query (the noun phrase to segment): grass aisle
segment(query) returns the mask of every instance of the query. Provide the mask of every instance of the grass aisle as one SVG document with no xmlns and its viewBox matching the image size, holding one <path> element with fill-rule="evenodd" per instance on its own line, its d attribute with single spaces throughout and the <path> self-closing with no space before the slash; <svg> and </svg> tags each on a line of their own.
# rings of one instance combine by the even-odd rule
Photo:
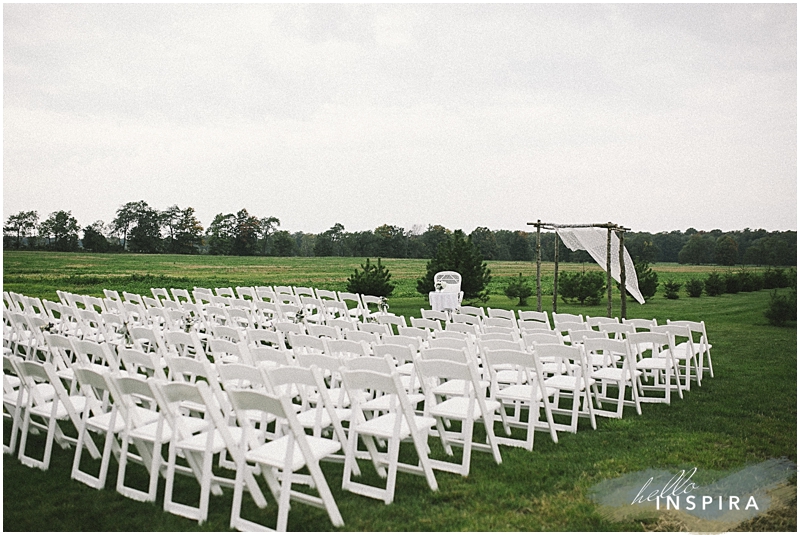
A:
<svg viewBox="0 0 800 535">
<path fill-rule="evenodd" d="M 342 465 L 324 464 L 324 469 L 348 531 L 605 531 L 630 531 L 656 527 L 656 521 L 615 523 L 603 518 L 587 496 L 589 488 L 602 481 L 649 468 L 670 470 L 697 467 L 699 474 L 718 474 L 770 459 L 785 457 L 797 462 L 797 329 L 769 327 L 763 314 L 769 300 L 769 291 L 751 293 L 669 301 L 659 296 L 645 306 L 629 306 L 629 317 L 665 319 L 705 319 L 710 337 L 716 378 L 705 377 L 702 388 L 693 387 L 683 400 L 676 399 L 671 406 L 645 405 L 641 417 L 628 407 L 622 420 L 599 418 L 597 431 L 582 420 L 577 435 L 559 434 L 559 444 L 553 444 L 545 433 L 537 434 L 533 452 L 501 446 L 503 461 L 498 467 L 487 453 L 475 452 L 469 478 L 436 472 L 440 492 L 431 493 L 420 476 L 399 474 L 395 502 L 390 506 L 340 490 Z M 116 463 L 112 462 L 107 488 L 99 492 L 69 479 L 73 451 L 54 448 L 51 468 L 46 472 L 22 466 L 14 457 L 3 455 L 3 529 L 10 531 L 227 531 L 232 495 L 228 488 L 222 497 L 212 497 L 208 522 L 202 525 L 161 511 L 164 481 L 160 481 L 159 502 L 145 505 L 122 497 L 114 491 Z M 151 259 L 133 256 L 4 254 L 4 289 L 53 299 L 55 288 L 98 295 L 103 287 L 144 293 L 143 286 L 170 286 L 173 278 L 189 287 L 217 280 L 219 287 L 253 282 L 261 269 L 270 283 L 282 282 L 275 272 L 281 259 L 226 259 L 179 257 Z M 336 289 L 359 262 L 351 259 L 302 259 L 303 273 L 299 263 L 280 264 L 294 274 L 283 282 L 301 285 L 301 279 L 319 287 Z M 324 512 L 302 505 L 293 505 L 288 528 L 297 531 L 329 531 L 333 528 Z M 776 519 L 747 525 L 751 529 L 796 531 L 796 506 Z M 391 299 L 391 312 L 416 316 L 426 300 L 412 294 Z M 398 278 L 413 280 L 425 261 L 398 261 Z M 181 500 L 196 498 L 197 485 L 179 476 Z M 559 310 L 603 316 L 605 308 L 560 306 Z M 510 309 L 512 303 L 503 296 L 493 295 L 488 305 Z M 163 285 L 152 279 L 132 280 L 133 273 L 165 277 Z M 275 507 L 271 501 L 266 512 L 258 513 L 273 521 Z M 530 263 L 508 266 L 509 277 Z M 4 422 L 4 438 L 9 436 L 10 425 Z M 321 271 L 328 276 L 314 280 Z"/>
</svg>

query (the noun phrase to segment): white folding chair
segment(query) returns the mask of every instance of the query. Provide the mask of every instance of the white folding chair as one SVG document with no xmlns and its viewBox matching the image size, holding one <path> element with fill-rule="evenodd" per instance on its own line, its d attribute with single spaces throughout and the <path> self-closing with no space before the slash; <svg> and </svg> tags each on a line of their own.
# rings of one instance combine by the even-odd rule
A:
<svg viewBox="0 0 800 535">
<path fill-rule="evenodd" d="M 237 439 L 241 440 L 241 429 L 225 426 L 217 430 L 210 411 L 218 410 L 216 404 L 206 407 L 206 399 L 201 396 L 198 386 L 203 383 L 168 382 L 152 378 L 148 380 L 157 401 L 165 428 L 169 429 L 169 433 L 161 436 L 168 445 L 168 457 L 165 477 L 164 510 L 183 517 L 196 520 L 201 524 L 207 519 L 210 494 L 222 495 L 221 483 L 233 486 L 233 481 L 213 474 L 213 457 L 227 450 L 229 446 L 235 451 Z M 199 505 L 195 506 L 175 501 L 173 493 L 179 451 L 187 464 L 182 471 L 193 475 L 200 485 Z M 188 403 L 201 408 L 203 415 L 195 416 L 181 409 Z M 222 436 L 223 432 L 227 434 L 227 441 Z"/>
<path fill-rule="evenodd" d="M 491 378 L 491 398 L 502 404 L 501 415 L 506 436 L 497 436 L 498 444 L 524 448 L 532 452 L 536 429 L 548 431 L 554 444 L 558 442 L 550 398 L 555 395 L 557 389 L 545 387 L 541 361 L 534 353 L 511 348 L 486 349 L 483 356 Z M 513 438 L 512 428 L 523 428 L 526 433 L 524 439 Z M 523 412 L 520 408 L 527 408 L 527 419 L 523 419 Z M 514 414 L 508 415 L 506 409 L 513 406 Z M 544 423 L 540 417 L 543 409 L 545 414 Z M 500 378 L 501 373 L 506 375 L 505 379 Z"/>
<path fill-rule="evenodd" d="M 73 369 L 81 394 L 86 398 L 86 403 L 78 429 L 77 443 L 71 471 L 71 478 L 96 489 L 103 489 L 105 486 L 112 453 L 118 458 L 120 449 L 116 437 L 124 428 L 124 422 L 122 416 L 118 414 L 117 406 L 112 403 L 111 390 L 106 379 L 106 375 L 98 372 L 90 367 L 79 365 L 75 365 Z M 84 447 L 87 443 L 87 437 L 91 440 L 89 431 L 105 436 L 100 466 L 96 474 L 81 469 L 81 461 Z"/>
<path fill-rule="evenodd" d="M 641 388 L 640 377 L 643 373 L 635 368 L 635 357 L 628 340 L 614 340 L 606 338 L 594 339 L 586 338 L 583 343 L 588 358 L 595 362 L 599 359 L 603 359 L 603 365 L 591 372 L 591 377 L 602 384 L 602 394 L 595 396 L 600 407 L 595 409 L 596 415 L 614 418 L 622 418 L 624 405 L 635 406 L 637 414 L 641 415 L 641 405 L 639 397 L 639 392 Z M 606 387 L 609 383 L 615 385 L 617 389 L 617 398 L 608 397 Z M 602 402 L 613 402 L 617 408 L 613 411 L 609 411 L 602 408 Z M 626 399 L 626 392 L 629 387 L 631 392 L 631 400 Z M 621 355 L 621 366 L 616 365 Z"/>
<path fill-rule="evenodd" d="M 592 386 L 595 381 L 591 376 L 588 365 L 585 350 L 582 345 L 568 346 L 560 344 L 534 344 L 533 351 L 542 362 L 552 362 L 553 375 L 544 379 L 544 386 L 553 388 L 557 390 L 551 410 L 553 414 L 565 414 L 570 416 L 570 424 L 554 423 L 555 429 L 576 433 L 578 429 L 578 417 L 589 417 L 593 429 L 597 429 L 592 392 Z M 561 409 L 559 403 L 561 397 L 572 398 L 572 409 Z"/>
<path fill-rule="evenodd" d="M 415 415 L 410 405 L 397 372 L 388 375 L 362 370 L 342 370 L 342 377 L 349 396 L 353 404 L 353 415 L 350 424 L 342 489 L 391 504 L 394 499 L 397 470 L 424 476 L 432 491 L 439 490 L 428 455 L 427 433 L 436 423 L 434 418 Z M 351 480 L 359 456 L 358 445 L 359 439 L 365 443 L 373 464 L 380 476 L 386 479 L 386 487 L 382 488 Z M 372 418 L 367 418 L 367 412 L 361 409 L 361 404 L 374 397 L 375 393 L 393 396 L 395 402 L 389 405 L 389 411 L 381 415 L 372 414 Z M 399 462 L 400 442 L 409 438 L 413 443 L 419 461 L 416 465 Z M 387 450 L 380 453 L 376 439 L 387 442 Z"/>
<path fill-rule="evenodd" d="M 643 372 L 640 399 L 640 403 L 663 403 L 670 404 L 672 391 L 677 390 L 679 397 L 683 398 L 683 388 L 681 384 L 677 360 L 674 356 L 674 349 L 668 334 L 647 331 L 627 334 L 627 340 L 635 354 L 635 369 Z M 647 392 L 653 392 L 657 395 L 645 395 Z M 673 376 L 676 380 L 673 385 Z M 658 395 L 660 391 L 663 395 Z"/>
<path fill-rule="evenodd" d="M 129 377 L 118 372 L 106 376 L 118 412 L 122 417 L 124 425 L 121 435 L 120 453 L 116 486 L 117 492 L 126 497 L 137 501 L 154 502 L 156 498 L 159 474 L 163 463 L 160 447 L 170 439 L 170 430 L 165 428 L 165 423 L 157 411 L 157 403 L 150 384 L 142 377 Z M 149 476 L 147 490 L 142 490 L 126 484 L 126 477 L 129 460 L 142 464 L 147 469 Z M 136 454 L 131 449 L 131 444 L 136 448 Z"/>
<path fill-rule="evenodd" d="M 710 350 L 712 346 L 709 342 L 704 321 L 691 321 L 685 320 L 673 321 L 667 320 L 667 325 L 677 325 L 687 327 L 692 335 L 692 347 L 698 361 L 699 369 L 699 380 L 702 380 L 702 376 L 705 370 L 708 370 L 711 377 L 714 378 L 713 366 L 711 358 Z M 682 354 L 687 349 L 683 344 L 679 344 L 674 348 L 678 354 Z M 708 365 L 703 361 L 708 360 Z M 683 343 L 688 346 L 688 342 Z"/>
<path fill-rule="evenodd" d="M 50 464 L 53 442 L 58 442 L 61 447 L 65 449 L 76 443 L 77 438 L 66 435 L 58 422 L 70 421 L 76 429 L 80 428 L 81 415 L 85 409 L 86 399 L 80 395 L 70 396 L 64 388 L 53 366 L 49 362 L 40 363 L 32 361 L 12 360 L 12 365 L 15 369 L 25 391 L 25 406 L 22 419 L 18 458 L 26 466 L 47 470 Z M 27 439 L 32 427 L 41 430 L 46 429 L 45 450 L 41 460 L 26 454 Z M 55 395 L 50 401 L 40 394 L 41 390 L 38 384 L 49 383 L 53 388 Z M 86 441 L 86 446 L 93 458 L 98 459 L 102 456 L 90 436 Z"/>
<path fill-rule="evenodd" d="M 240 453 L 238 457 L 230 527 L 241 530 L 263 530 L 268 528 L 241 517 L 241 509 L 246 473 L 253 473 L 255 469 L 247 463 L 252 463 L 259 466 L 271 492 L 278 504 L 277 531 L 287 531 L 290 503 L 292 499 L 324 509 L 328 514 L 334 526 L 341 527 L 344 523 L 318 461 L 342 448 L 338 441 L 324 438 L 307 436 L 298 421 L 290 400 L 284 397 L 278 397 L 254 391 L 231 388 L 228 395 L 235 410 L 239 424 L 244 430 Z M 251 411 L 258 411 L 286 421 L 285 435 L 278 439 L 264 443 L 257 439 L 258 432 L 253 426 L 250 416 Z M 296 473 L 304 467 L 308 470 L 312 483 L 320 496 L 309 495 L 292 489 Z"/>
<path fill-rule="evenodd" d="M 430 462 L 433 469 L 456 473 L 465 477 L 469 475 L 472 449 L 491 452 L 497 464 L 501 464 L 502 460 L 493 427 L 496 413 L 502 407 L 498 401 L 484 398 L 485 386 L 481 385 L 477 368 L 474 362 L 457 363 L 450 360 L 426 359 L 417 359 L 414 365 L 425 396 L 424 415 L 435 418 L 438 436 L 447 455 L 454 456 L 452 446 L 456 445 L 462 448 L 461 462 L 457 463 L 431 458 Z M 437 387 L 450 380 L 462 381 L 465 388 L 457 395 L 437 395 Z M 473 432 L 476 421 L 482 423 L 485 429 L 485 443 L 475 441 Z M 461 421 L 461 428 L 459 432 L 445 430 L 445 423 L 453 420 Z"/>
</svg>

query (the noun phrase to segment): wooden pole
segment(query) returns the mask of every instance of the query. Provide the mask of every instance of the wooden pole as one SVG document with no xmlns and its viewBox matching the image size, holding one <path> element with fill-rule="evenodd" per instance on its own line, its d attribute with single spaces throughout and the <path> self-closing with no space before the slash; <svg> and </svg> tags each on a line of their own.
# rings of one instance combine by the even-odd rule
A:
<svg viewBox="0 0 800 535">
<path fill-rule="evenodd" d="M 554 271 L 553 294 L 553 302 L 552 313 L 556 313 L 557 311 L 558 280 L 558 252 L 559 237 L 557 231 L 554 234 L 555 237 L 554 242 L 555 246 L 554 255 Z"/>
<path fill-rule="evenodd" d="M 621 319 L 626 319 L 627 310 L 626 301 L 627 296 L 626 283 L 626 270 L 624 252 L 624 238 L 625 230 L 619 230 L 619 259 L 620 267 L 621 307 L 621 311 L 620 315 Z"/>
<path fill-rule="evenodd" d="M 607 232 L 607 258 L 606 256 L 607 264 L 607 317 L 612 318 L 612 278 L 611 273 L 612 269 L 611 262 L 611 250 L 612 224 L 609 222 Z"/>
<path fill-rule="evenodd" d="M 536 272 L 537 276 L 536 282 L 537 286 L 537 311 L 542 312 L 541 275 L 541 222 L 542 221 L 538 220 L 537 229 L 536 249 L 537 259 L 537 268 Z"/>
</svg>

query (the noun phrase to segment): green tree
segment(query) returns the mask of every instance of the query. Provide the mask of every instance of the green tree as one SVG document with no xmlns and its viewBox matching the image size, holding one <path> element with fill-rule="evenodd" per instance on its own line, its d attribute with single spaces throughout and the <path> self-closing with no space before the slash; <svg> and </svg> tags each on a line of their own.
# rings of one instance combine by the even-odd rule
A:
<svg viewBox="0 0 800 535">
<path fill-rule="evenodd" d="M 72 216 L 71 211 L 62 211 L 64 210 L 51 213 L 48 218 L 39 225 L 39 235 L 46 238 L 48 247 L 58 251 L 74 251 L 78 249 L 78 233 L 80 228 L 76 219 Z"/>
<path fill-rule="evenodd" d="M 527 298 L 533 294 L 533 290 L 527 279 L 523 277 L 521 272 L 518 277 L 513 279 L 505 288 L 504 291 L 505 295 L 510 299 L 518 299 L 518 306 L 527 306 Z"/>
<path fill-rule="evenodd" d="M 24 238 L 37 227 L 39 217 L 37 211 L 22 211 L 8 217 L 4 226 L 4 236 L 15 237 L 14 245 L 17 249 L 21 248 Z"/>
<path fill-rule="evenodd" d="M 654 272 L 647 261 L 634 261 L 634 267 L 640 292 L 645 299 L 648 300 L 656 295 L 658 287 L 658 275 L 655 271 Z"/>
<path fill-rule="evenodd" d="M 682 264 L 703 264 L 711 262 L 711 257 L 713 252 L 714 242 L 710 242 L 703 234 L 697 233 L 693 233 L 687 242 L 680 251 L 678 258 L 678 262 Z"/>
<path fill-rule="evenodd" d="M 159 251 L 161 247 L 161 225 L 162 221 L 161 214 L 143 201 L 127 203 L 118 209 L 115 218 L 112 222 L 112 231 L 121 235 L 123 240 L 123 249 L 145 253 L 154 253 Z"/>
<path fill-rule="evenodd" d="M 202 238 L 204 229 L 202 225 L 195 215 L 195 211 L 193 207 L 188 207 L 180 211 L 177 222 L 175 226 L 174 249 L 174 253 L 185 254 L 194 254 L 198 252 L 202 242 Z"/>
<path fill-rule="evenodd" d="M 443 226 L 439 225 L 428 225 L 426 231 L 422 233 L 421 238 L 424 244 L 425 258 L 433 258 L 436 254 L 441 243 L 448 240 L 452 232 Z"/>
<path fill-rule="evenodd" d="M 459 273 L 462 277 L 461 289 L 466 300 L 488 301 L 488 286 L 491 280 L 490 272 L 480 253 L 480 251 L 465 234 L 462 230 L 455 230 L 447 241 L 441 243 L 436 255 L 427 263 L 425 275 L 417 281 L 417 291 L 425 295 L 434 290 L 434 275 L 441 271 L 454 271 Z"/>
<path fill-rule="evenodd" d="M 376 264 L 371 264 L 370 259 L 366 259 L 366 263 L 361 265 L 361 272 L 357 268 L 354 272 L 348 279 L 346 288 L 348 292 L 381 297 L 389 297 L 396 286 L 390 281 L 391 276 L 387 268 L 381 264 L 379 257 Z"/>
<path fill-rule="evenodd" d="M 103 221 L 99 220 L 87 226 L 83 230 L 82 246 L 84 250 L 100 253 L 108 252 L 110 248 L 110 245 L 105 235 L 105 225 Z"/>
<path fill-rule="evenodd" d="M 295 240 L 288 231 L 283 230 L 281 231 L 276 231 L 272 238 L 272 244 L 271 251 L 273 256 L 285 257 L 294 256 L 296 248 L 296 244 Z"/>
<path fill-rule="evenodd" d="M 486 260 L 494 260 L 498 259 L 498 247 L 494 232 L 486 227 L 478 227 L 469 235 L 473 242 L 479 249 L 483 258 Z"/>
<path fill-rule="evenodd" d="M 258 243 L 261 230 L 261 223 L 260 219 L 249 214 L 246 209 L 242 209 L 235 215 L 235 222 L 234 239 L 232 249 L 232 254 L 240 256 L 250 256 L 255 255 L 258 250 Z"/>
<path fill-rule="evenodd" d="M 236 230 L 236 217 L 232 214 L 224 214 L 220 213 L 215 216 L 206 232 L 208 238 L 209 254 L 216 255 L 228 255 L 232 254 Z"/>
<path fill-rule="evenodd" d="M 272 236 L 280 225 L 280 219 L 272 216 L 260 219 L 261 255 L 268 255 Z"/>
<path fill-rule="evenodd" d="M 732 266 L 737 262 L 739 255 L 737 241 L 732 237 L 727 235 L 719 237 L 716 241 L 714 253 L 715 262 L 719 265 Z"/>
<path fill-rule="evenodd" d="M 314 256 L 342 256 L 342 242 L 344 227 L 341 223 L 337 223 L 328 230 L 316 236 L 314 247 Z"/>
<path fill-rule="evenodd" d="M 390 258 L 403 258 L 407 257 L 407 238 L 404 229 L 400 227 L 385 224 L 375 229 L 374 234 L 376 238 L 377 252 L 378 256 Z"/>
</svg>

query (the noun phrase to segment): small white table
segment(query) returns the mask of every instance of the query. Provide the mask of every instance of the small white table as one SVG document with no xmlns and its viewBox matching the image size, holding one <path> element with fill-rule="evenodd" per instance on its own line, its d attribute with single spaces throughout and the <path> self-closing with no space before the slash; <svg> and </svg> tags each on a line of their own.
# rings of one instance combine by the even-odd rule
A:
<svg viewBox="0 0 800 535">
<path fill-rule="evenodd" d="M 439 311 L 452 311 L 457 309 L 460 307 L 459 296 L 458 292 L 434 292 L 429 292 L 429 302 L 432 310 Z"/>
</svg>

